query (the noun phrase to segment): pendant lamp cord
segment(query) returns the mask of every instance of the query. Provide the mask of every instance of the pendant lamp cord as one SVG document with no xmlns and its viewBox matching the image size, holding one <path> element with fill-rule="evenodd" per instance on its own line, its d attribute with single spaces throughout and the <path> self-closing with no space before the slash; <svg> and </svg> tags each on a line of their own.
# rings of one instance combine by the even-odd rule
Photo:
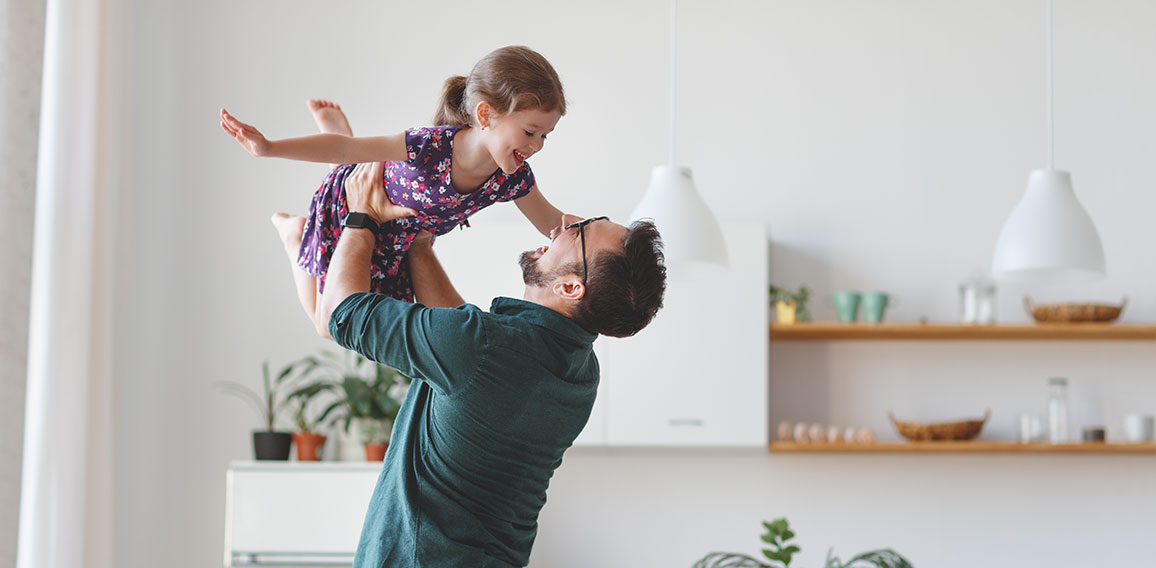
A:
<svg viewBox="0 0 1156 568">
<path fill-rule="evenodd" d="M 676 166 L 676 119 L 677 99 L 676 95 L 677 79 L 677 0 L 671 0 L 670 7 L 670 129 L 669 166 Z"/>
<path fill-rule="evenodd" d="M 1046 76 L 1047 88 L 1046 92 L 1047 120 L 1047 136 L 1048 170 L 1054 170 L 1054 114 L 1053 85 L 1054 81 L 1053 58 L 1053 0 L 1046 0 Z"/>
</svg>

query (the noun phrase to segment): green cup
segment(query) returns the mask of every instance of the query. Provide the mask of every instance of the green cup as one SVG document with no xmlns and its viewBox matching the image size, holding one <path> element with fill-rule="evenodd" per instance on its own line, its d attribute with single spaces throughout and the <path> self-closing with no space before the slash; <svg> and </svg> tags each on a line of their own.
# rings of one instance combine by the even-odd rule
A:
<svg viewBox="0 0 1156 568">
<path fill-rule="evenodd" d="M 867 323 L 878 323 L 882 322 L 885 310 L 889 302 L 889 295 L 883 292 L 875 291 L 862 293 L 861 303 L 862 303 L 864 321 Z"/>
<path fill-rule="evenodd" d="M 832 301 L 836 310 L 839 321 L 845 323 L 852 323 L 857 320 L 858 312 L 861 299 L 861 293 L 852 291 L 841 291 L 833 294 Z"/>
</svg>

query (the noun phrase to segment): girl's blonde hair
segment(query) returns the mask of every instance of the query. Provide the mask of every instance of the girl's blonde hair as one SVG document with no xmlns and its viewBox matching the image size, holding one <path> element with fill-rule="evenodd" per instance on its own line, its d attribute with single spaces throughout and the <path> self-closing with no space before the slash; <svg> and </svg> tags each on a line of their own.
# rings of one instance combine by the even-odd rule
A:
<svg viewBox="0 0 1156 568">
<path fill-rule="evenodd" d="M 469 76 L 453 76 L 446 80 L 439 106 L 434 116 L 434 125 L 439 126 L 471 127 L 473 120 L 473 110 L 479 102 L 486 101 L 499 116 L 526 109 L 566 112 L 566 103 L 563 88 L 558 75 L 550 63 L 541 55 L 532 49 L 522 46 L 507 46 L 495 50 L 483 57 L 473 68 Z"/>
</svg>

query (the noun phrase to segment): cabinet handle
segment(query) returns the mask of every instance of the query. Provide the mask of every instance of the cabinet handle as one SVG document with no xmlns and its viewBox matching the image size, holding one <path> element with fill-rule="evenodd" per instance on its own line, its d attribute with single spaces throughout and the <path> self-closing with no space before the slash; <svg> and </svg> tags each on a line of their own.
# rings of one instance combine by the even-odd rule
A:
<svg viewBox="0 0 1156 568">
<path fill-rule="evenodd" d="M 699 427 L 703 426 L 703 420 L 699 419 L 691 418 L 676 418 L 667 420 L 670 426 L 688 426 Z"/>
</svg>

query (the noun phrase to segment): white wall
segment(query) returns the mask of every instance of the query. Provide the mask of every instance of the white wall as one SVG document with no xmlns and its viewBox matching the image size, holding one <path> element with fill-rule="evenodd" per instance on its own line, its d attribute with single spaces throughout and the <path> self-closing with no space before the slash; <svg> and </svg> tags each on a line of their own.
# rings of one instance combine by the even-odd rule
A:
<svg viewBox="0 0 1156 568">
<path fill-rule="evenodd" d="M 247 431 L 257 422 L 241 404 L 210 391 L 211 380 L 233 378 L 256 382 L 263 358 L 279 365 L 321 346 L 296 306 L 287 262 L 266 219 L 273 210 L 304 212 L 323 166 L 250 158 L 220 131 L 215 116 L 221 105 L 277 138 L 311 131 L 305 98 L 330 97 L 345 106 L 357 133 L 387 133 L 427 123 L 442 81 L 496 46 L 523 42 L 543 52 L 561 72 L 572 105 L 534 167 L 544 191 L 564 210 L 624 218 L 645 189 L 650 167 L 665 162 L 667 146 L 667 6 L 660 0 L 525 5 L 483 1 L 342 3 L 340 12 L 297 0 L 207 1 L 143 0 L 132 3 L 124 139 L 128 145 L 117 301 L 117 566 L 212 566 L 220 562 L 225 463 L 249 455 Z M 806 282 L 821 296 L 842 288 L 885 289 L 901 298 L 892 320 L 953 319 L 957 283 L 975 268 L 987 266 L 1000 225 L 1023 191 L 1028 171 L 1045 164 L 1042 1 L 682 1 L 680 10 L 679 155 L 723 220 L 765 222 L 771 230 L 771 281 L 788 286 Z M 894 546 L 921 566 L 1014 566 L 1068 563 L 1141 564 L 1150 556 L 1137 544 L 1155 528 L 1151 458 L 1035 456 L 776 456 L 704 452 L 572 451 L 553 483 L 533 558 L 536 566 L 685 566 L 709 550 L 757 551 L 760 520 L 789 515 L 805 550 L 799 564 L 819 566 L 828 545 L 845 556 L 873 546 Z M 866 423 L 886 435 L 886 409 L 917 418 L 994 411 L 991 434 L 1009 434 L 1018 412 L 1042 409 L 1045 377 L 1058 373 L 1073 378 L 1074 420 L 1118 425 L 1122 412 L 1156 410 L 1149 344 L 890 344 L 777 345 L 771 349 L 771 418 Z M 1056 164 L 1069 171 L 1105 242 L 1111 277 L 1100 283 L 1053 289 L 1001 287 L 1001 319 L 1024 322 L 1019 298 L 1026 292 L 1052 299 L 1130 299 L 1124 321 L 1156 321 L 1155 268 L 1146 249 L 1154 241 L 1152 152 L 1156 5 L 1143 0 L 1056 1 Z M 494 207 L 474 220 L 516 220 L 514 207 Z M 834 314 L 818 300 L 815 316 L 829 320 Z"/>
</svg>

